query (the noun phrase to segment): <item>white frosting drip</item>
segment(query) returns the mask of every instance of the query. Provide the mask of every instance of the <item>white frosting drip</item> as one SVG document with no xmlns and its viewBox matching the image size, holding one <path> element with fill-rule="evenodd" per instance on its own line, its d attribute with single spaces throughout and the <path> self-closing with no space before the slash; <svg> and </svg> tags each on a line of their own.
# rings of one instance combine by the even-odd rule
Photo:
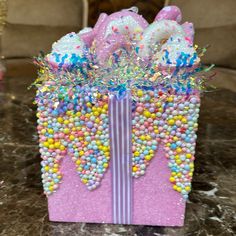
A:
<svg viewBox="0 0 236 236">
<path fill-rule="evenodd" d="M 143 29 L 139 24 L 134 18 L 130 16 L 126 16 L 126 17 L 121 18 L 110 22 L 107 27 L 106 30 L 105 34 L 105 38 L 110 35 L 114 33 L 115 32 L 114 29 L 116 30 L 116 28 L 118 32 L 122 34 L 128 34 L 128 32 L 131 37 L 135 36 L 133 35 L 135 34 L 144 32 L 143 31 Z"/>
<path fill-rule="evenodd" d="M 64 36 L 59 40 L 52 45 L 52 53 L 55 52 L 62 54 L 70 54 L 74 53 L 77 55 L 82 56 L 82 50 L 84 46 L 84 44 L 80 38 L 77 34 L 73 32 L 74 33 L 70 33 Z"/>
<path fill-rule="evenodd" d="M 157 58 L 157 63 L 162 65 L 163 66 L 175 66 L 181 58 L 181 55 L 186 55 L 186 62 L 185 66 L 196 64 L 200 62 L 200 58 L 197 55 L 196 51 L 193 46 L 191 46 L 187 40 L 182 36 L 184 35 L 176 35 L 169 38 L 166 43 L 162 45 L 161 50 L 157 53 L 155 57 Z"/>
<path fill-rule="evenodd" d="M 154 46 L 162 41 L 162 40 L 167 39 L 173 35 L 178 34 L 185 35 L 185 33 L 181 26 L 175 21 L 169 20 L 162 20 L 160 21 L 156 21 L 151 24 L 144 30 L 142 39 L 138 44 L 137 48 L 138 46 L 139 50 L 138 53 L 140 57 L 145 58 L 149 57 L 153 55 L 153 46 Z"/>
<path fill-rule="evenodd" d="M 83 54 L 84 43 L 76 33 L 72 32 L 64 36 L 52 45 L 52 51 L 51 53 L 47 55 L 47 58 L 50 62 L 58 64 L 62 63 L 65 64 L 73 64 L 73 62 L 71 60 L 72 54 L 73 54 L 78 57 L 78 56 L 82 58 Z"/>
</svg>

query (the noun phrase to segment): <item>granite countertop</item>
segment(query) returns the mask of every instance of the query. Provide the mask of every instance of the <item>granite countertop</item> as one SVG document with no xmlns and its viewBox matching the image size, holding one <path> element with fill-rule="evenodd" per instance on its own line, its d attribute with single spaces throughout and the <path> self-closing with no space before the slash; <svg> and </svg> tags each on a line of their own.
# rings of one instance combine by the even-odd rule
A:
<svg viewBox="0 0 236 236">
<path fill-rule="evenodd" d="M 225 89 L 218 89 L 213 92 L 209 92 L 203 95 L 200 115 L 195 167 L 195 172 L 193 180 L 193 188 L 187 205 L 185 226 L 180 228 L 143 226 L 130 226 L 99 224 L 69 223 L 56 223 L 48 221 L 47 202 L 42 189 L 40 173 L 40 157 L 37 144 L 35 107 L 32 103 L 35 91 L 26 89 L 34 81 L 32 76 L 21 76 L 16 71 L 15 75 L 11 74 L 0 84 L 0 159 L 0 235 L 13 236 L 62 235 L 70 236 L 79 235 L 108 235 L 126 235 L 149 236 L 167 235 L 182 236 L 200 236 L 211 235 L 228 236 L 236 234 L 236 155 L 236 92 Z"/>
</svg>

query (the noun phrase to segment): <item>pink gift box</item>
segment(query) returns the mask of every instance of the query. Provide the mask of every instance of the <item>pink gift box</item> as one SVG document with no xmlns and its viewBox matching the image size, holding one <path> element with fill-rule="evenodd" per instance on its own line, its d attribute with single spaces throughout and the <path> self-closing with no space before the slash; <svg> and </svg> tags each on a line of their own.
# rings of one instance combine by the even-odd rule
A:
<svg viewBox="0 0 236 236">
<path fill-rule="evenodd" d="M 132 143 L 131 139 L 132 131 L 132 127 L 131 123 L 134 118 L 135 110 L 131 111 L 131 97 L 127 96 L 121 100 L 112 95 L 109 99 L 109 128 L 110 132 L 109 136 L 111 149 L 110 154 L 110 164 L 101 181 L 101 183 L 96 189 L 89 191 L 81 180 L 76 172 L 76 165 L 72 160 L 70 155 L 65 155 L 62 159 L 60 166 L 60 171 L 63 177 L 58 189 L 53 193 L 48 196 L 48 203 L 49 217 L 50 221 L 70 222 L 112 223 L 133 224 L 169 226 L 182 226 L 184 222 L 184 218 L 186 201 L 183 197 L 181 193 L 173 189 L 173 183 L 170 182 L 171 170 L 168 166 L 170 162 L 166 156 L 165 144 L 161 141 L 143 176 L 136 178 L 132 177 Z M 181 96 L 182 101 L 200 97 L 197 95 L 191 95 L 189 96 Z"/>
<path fill-rule="evenodd" d="M 192 23 L 181 23 L 181 12 L 176 6 L 169 6 L 160 11 L 151 25 L 137 13 L 137 8 L 126 9 L 111 15 L 101 14 L 95 28 L 82 30 L 77 34 L 73 32 L 66 35 L 53 44 L 52 52 L 44 57 L 40 57 L 35 61 L 40 67 L 39 78 L 35 83 L 37 90 L 39 144 L 42 158 L 42 179 L 44 191 L 48 198 L 49 217 L 51 221 L 152 225 L 167 226 L 183 226 L 186 201 L 191 190 L 191 184 L 194 168 L 197 123 L 200 104 L 199 92 L 204 88 L 204 72 L 209 70 L 200 66 L 200 57 L 206 52 L 193 45 L 194 30 Z"/>
</svg>

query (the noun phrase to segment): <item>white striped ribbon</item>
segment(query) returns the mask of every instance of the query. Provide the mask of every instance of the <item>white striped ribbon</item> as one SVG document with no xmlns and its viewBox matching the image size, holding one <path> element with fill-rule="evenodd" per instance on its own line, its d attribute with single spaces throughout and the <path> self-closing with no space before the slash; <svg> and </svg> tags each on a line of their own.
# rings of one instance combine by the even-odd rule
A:
<svg viewBox="0 0 236 236">
<path fill-rule="evenodd" d="M 109 121 L 110 139 L 111 153 L 112 175 L 112 196 L 113 222 L 117 224 L 131 224 L 132 206 L 132 174 L 131 170 L 132 166 L 132 149 L 131 145 L 132 131 L 132 119 L 131 108 L 130 95 L 131 94 L 127 93 L 126 97 L 119 100 L 114 96 L 111 95 L 109 101 Z"/>
</svg>

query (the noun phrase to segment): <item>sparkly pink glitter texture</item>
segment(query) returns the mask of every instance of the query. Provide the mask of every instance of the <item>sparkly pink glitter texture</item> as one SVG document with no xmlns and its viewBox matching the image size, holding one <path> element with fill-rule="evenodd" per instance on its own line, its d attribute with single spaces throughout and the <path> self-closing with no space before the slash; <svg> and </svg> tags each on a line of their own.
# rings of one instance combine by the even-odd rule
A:
<svg viewBox="0 0 236 236">
<path fill-rule="evenodd" d="M 163 149 L 159 147 L 159 150 L 147 169 L 145 176 L 133 180 L 133 216 L 132 223 L 142 225 L 175 226 L 182 226 L 184 222 L 185 202 L 182 198 L 182 195 L 172 189 L 172 185 L 169 180 L 170 175 L 170 171 L 168 167 L 168 160 L 165 158 Z M 112 178 L 110 169 L 108 170 L 103 179 L 99 188 L 93 191 L 88 191 L 86 187 L 80 182 L 80 179 L 76 172 L 74 163 L 70 159 L 66 157 L 63 161 L 61 168 L 63 175 L 63 180 L 57 192 L 48 197 L 49 217 L 51 221 L 70 222 L 112 223 L 112 203 L 111 182 Z"/>
</svg>

